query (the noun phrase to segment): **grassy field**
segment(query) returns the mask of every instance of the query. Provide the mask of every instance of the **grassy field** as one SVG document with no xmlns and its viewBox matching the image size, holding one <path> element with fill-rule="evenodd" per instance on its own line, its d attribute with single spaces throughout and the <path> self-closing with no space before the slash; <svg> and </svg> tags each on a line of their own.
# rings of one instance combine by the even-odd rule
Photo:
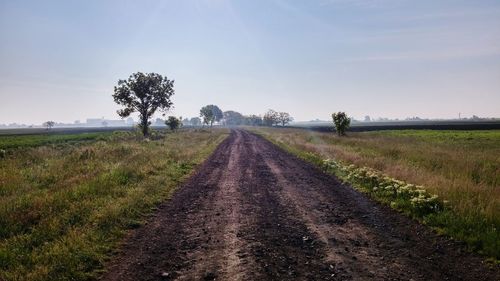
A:
<svg viewBox="0 0 500 281">
<path fill-rule="evenodd" d="M 368 167 L 370 171 L 379 172 L 392 178 L 417 185 L 429 193 L 438 195 L 440 199 L 448 201 L 446 210 L 435 214 L 418 217 L 441 232 L 468 243 L 471 248 L 493 258 L 500 259 L 500 156 L 500 131 L 438 131 L 422 130 L 384 131 L 353 133 L 346 137 L 338 137 L 331 133 L 321 133 L 298 129 L 275 129 L 263 128 L 256 131 L 303 158 L 319 163 L 324 159 L 333 159 L 354 167 Z M 366 176 L 367 171 L 361 171 L 362 176 Z M 390 204 L 390 200 L 380 200 Z"/>
<path fill-rule="evenodd" d="M 195 166 L 203 161 L 228 134 L 228 130 L 185 130 L 172 134 L 159 133 L 150 141 L 141 141 L 132 132 L 93 133 L 70 135 L 55 135 L 1 136 L 0 146 L 8 151 L 0 160 L 0 280 L 93 280 L 127 229 L 137 227 L 148 213 L 152 212 L 159 202 L 168 198 L 183 179 L 192 171 Z"/>
<path fill-rule="evenodd" d="M 112 132 L 91 133 L 87 132 L 86 133 L 76 134 L 45 134 L 23 135 L 8 135 L 4 136 L 0 135 L 0 149 L 6 150 L 16 148 L 31 147 L 45 145 L 58 145 L 76 143 L 80 143 L 88 141 L 105 140 L 112 135 Z"/>
</svg>

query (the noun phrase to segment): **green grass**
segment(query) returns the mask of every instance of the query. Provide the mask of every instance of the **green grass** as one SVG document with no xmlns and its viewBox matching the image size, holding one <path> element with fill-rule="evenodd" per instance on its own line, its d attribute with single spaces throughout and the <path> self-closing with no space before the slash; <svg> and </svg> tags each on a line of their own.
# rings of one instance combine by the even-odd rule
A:
<svg viewBox="0 0 500 281">
<path fill-rule="evenodd" d="M 271 129 L 261 128 L 258 132 L 297 155 L 322 167 L 325 159 L 333 159 L 341 164 L 338 168 L 331 171 L 340 177 L 348 180 L 356 186 L 369 191 L 375 199 L 387 203 L 433 227 L 440 232 L 467 243 L 471 249 L 493 258 L 500 259 L 500 193 L 499 185 L 500 149 L 500 131 L 436 131 L 424 130 L 386 131 L 351 133 L 346 137 L 341 138 L 332 134 L 313 132 L 297 129 Z M 373 187 L 362 184 L 357 180 L 348 179 L 348 175 L 366 167 L 403 182 L 422 186 L 427 193 L 438 195 L 441 199 L 449 202 L 447 209 L 435 214 L 418 215 L 409 208 L 399 208 L 403 206 L 410 206 L 407 201 L 398 205 L 395 198 L 382 197 L 372 192 Z M 352 171 L 342 172 L 340 168 L 351 164 L 355 166 Z"/>
<path fill-rule="evenodd" d="M 54 144 L 83 142 L 90 141 L 94 141 L 99 139 L 104 140 L 114 133 L 108 132 L 101 132 L 99 133 L 92 133 L 70 134 L 47 134 L 25 135 L 0 135 L 0 149 L 13 149 L 46 145 Z"/>
<path fill-rule="evenodd" d="M 71 135 L 69 139 L 76 142 L 67 142 L 68 136 L 59 136 L 57 145 L 31 147 L 35 143 L 53 143 L 53 136 L 36 136 L 36 141 L 30 136 L 12 138 L 18 144 L 31 144 L 18 146 L 0 161 L 0 280 L 94 280 L 127 229 L 137 227 L 148 214 L 162 201 L 169 197 L 178 185 L 190 174 L 194 167 L 203 161 L 227 135 L 227 130 L 183 130 L 174 134 L 156 135 L 156 141 L 139 141 L 132 133 L 96 134 L 91 142 L 86 135 Z"/>
<path fill-rule="evenodd" d="M 383 131 L 361 133 L 369 136 L 388 137 L 396 137 L 407 138 L 408 141 L 416 140 L 431 143 L 457 147 L 458 146 L 480 150 L 488 150 L 500 146 L 500 130 L 471 131 L 439 130 L 389 130 Z"/>
</svg>

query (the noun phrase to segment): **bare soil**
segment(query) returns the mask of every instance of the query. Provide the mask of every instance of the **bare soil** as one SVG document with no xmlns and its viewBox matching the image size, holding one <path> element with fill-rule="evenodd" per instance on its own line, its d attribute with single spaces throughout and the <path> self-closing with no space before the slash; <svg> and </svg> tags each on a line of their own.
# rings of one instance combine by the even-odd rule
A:
<svg viewBox="0 0 500 281">
<path fill-rule="evenodd" d="M 126 239 L 120 252 L 109 264 L 101 280 L 478 280 L 500 280 L 499 266 L 485 264 L 482 258 L 465 251 L 464 246 L 436 234 L 424 226 L 392 210 L 373 201 L 311 165 L 283 151 L 265 139 L 243 130 L 233 130 L 231 134 L 198 170 L 175 194 L 171 199 L 163 203 L 156 214 L 143 226 L 133 231 Z"/>
</svg>

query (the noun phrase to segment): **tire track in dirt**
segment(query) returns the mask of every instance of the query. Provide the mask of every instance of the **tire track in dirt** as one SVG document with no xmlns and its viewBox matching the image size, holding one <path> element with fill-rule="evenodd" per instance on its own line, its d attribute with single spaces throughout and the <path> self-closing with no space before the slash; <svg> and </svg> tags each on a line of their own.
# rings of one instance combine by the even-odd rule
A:
<svg viewBox="0 0 500 281">
<path fill-rule="evenodd" d="M 192 232 L 196 238 L 200 238 L 202 232 L 207 239 L 205 244 L 201 249 L 188 254 L 187 259 L 194 262 L 185 270 L 178 272 L 179 280 L 198 280 L 204 278 L 218 278 L 236 280 L 241 280 L 244 274 L 244 269 L 241 265 L 242 252 L 239 250 L 244 248 L 243 243 L 239 238 L 238 234 L 241 230 L 241 223 L 245 224 L 245 218 L 241 213 L 242 197 L 239 193 L 240 180 L 242 177 L 244 166 L 240 164 L 240 158 L 241 152 L 244 148 L 240 147 L 241 139 L 241 132 L 235 132 L 235 141 L 236 145 L 231 146 L 229 150 L 223 153 L 228 153 L 227 158 L 227 167 L 221 166 L 220 176 L 210 180 L 211 186 L 219 185 L 221 188 L 216 188 L 215 197 L 210 201 L 206 200 L 200 210 L 203 215 L 201 221 L 198 212 L 187 218 L 190 222 L 190 229 L 198 229 Z M 252 264 L 251 260 L 246 259 L 245 264 Z M 203 239 L 199 242 L 204 243 Z"/>
<path fill-rule="evenodd" d="M 371 228 L 366 226 L 355 217 L 368 218 L 373 210 L 369 208 L 362 208 L 353 216 L 351 206 L 330 200 L 331 196 L 323 193 L 330 193 L 328 189 L 315 187 L 322 186 L 320 182 L 326 180 L 322 176 L 315 178 L 304 178 L 300 175 L 309 174 L 303 167 L 297 166 L 293 163 L 287 162 L 278 155 L 269 155 L 273 157 L 266 157 L 266 163 L 278 179 L 279 185 L 289 187 L 283 189 L 279 197 L 285 202 L 289 202 L 288 207 L 294 209 L 297 216 L 299 216 L 313 236 L 308 239 L 318 239 L 318 243 L 323 243 L 326 254 L 325 259 L 334 270 L 334 274 L 343 279 L 368 280 L 389 280 L 396 275 L 405 280 L 404 276 L 420 276 L 419 272 L 407 264 L 403 267 L 401 259 L 389 261 L 380 258 L 382 254 L 378 246 L 383 243 L 396 242 L 390 237 L 385 237 L 381 240 Z M 357 207 L 361 207 L 361 201 L 366 198 L 358 198 Z M 340 186 L 339 182 L 334 182 L 335 185 Z"/>
<path fill-rule="evenodd" d="M 325 174 L 314 167 L 281 150 L 266 140 L 243 130 L 232 130 L 231 134 L 187 182 L 167 201 L 162 204 L 156 214 L 142 227 L 134 231 L 126 238 L 121 251 L 108 265 L 102 280 L 500 280 L 499 267 L 488 268 L 479 257 L 465 252 L 463 246 L 434 234 L 425 227 L 383 206 L 378 205 L 351 188 L 340 184 L 335 178 Z"/>
</svg>

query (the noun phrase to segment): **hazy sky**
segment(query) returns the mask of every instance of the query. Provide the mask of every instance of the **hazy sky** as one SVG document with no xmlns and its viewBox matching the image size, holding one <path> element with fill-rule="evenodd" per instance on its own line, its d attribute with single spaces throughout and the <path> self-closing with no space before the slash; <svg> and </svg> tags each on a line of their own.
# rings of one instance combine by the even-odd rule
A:
<svg viewBox="0 0 500 281">
<path fill-rule="evenodd" d="M 328 119 L 331 112 L 341 110 L 359 119 L 365 115 L 401 118 L 412 116 L 448 118 L 461 114 L 500 117 L 500 1 L 420 0 L 348 0 L 288 1 L 283 0 L 259 1 L 189 0 L 169 1 L 78 1 L 74 0 L 44 1 L 0 0 L 0 122 L 40 123 L 47 120 L 70 122 L 91 117 L 118 118 L 112 96 L 115 83 L 136 71 L 157 72 L 175 80 L 174 114 L 186 117 L 197 116 L 202 105 L 214 103 L 224 110 L 261 114 L 269 108 L 290 112 L 297 120 Z"/>
</svg>

